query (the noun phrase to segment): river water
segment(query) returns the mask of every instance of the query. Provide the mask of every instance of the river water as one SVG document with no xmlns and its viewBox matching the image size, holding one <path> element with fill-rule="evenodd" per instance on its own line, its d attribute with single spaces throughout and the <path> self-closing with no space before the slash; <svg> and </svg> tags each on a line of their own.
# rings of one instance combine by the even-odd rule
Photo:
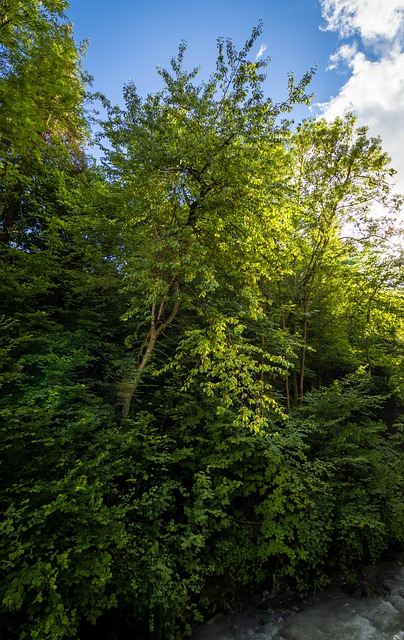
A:
<svg viewBox="0 0 404 640">
<path fill-rule="evenodd" d="M 267 608 L 234 613 L 226 616 L 219 616 L 197 629 L 193 635 L 193 640 L 404 640 L 404 567 L 392 566 L 376 577 L 380 582 L 380 592 L 387 594 L 382 596 L 353 598 L 346 595 L 342 589 L 331 589 L 320 597 L 320 601 L 296 612 L 277 612 Z"/>
</svg>

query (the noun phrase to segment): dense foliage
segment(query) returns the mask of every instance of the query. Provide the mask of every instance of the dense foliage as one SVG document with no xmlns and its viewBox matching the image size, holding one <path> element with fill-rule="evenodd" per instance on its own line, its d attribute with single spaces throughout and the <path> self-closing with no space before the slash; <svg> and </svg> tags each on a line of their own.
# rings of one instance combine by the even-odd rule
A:
<svg viewBox="0 0 404 640">
<path fill-rule="evenodd" d="M 104 154 L 100 167 L 84 153 L 89 135 L 85 109 L 86 81 L 62 0 L 0 1 L 0 225 L 1 423 L 0 636 L 10 639 L 179 638 L 215 607 L 226 607 L 255 590 L 292 583 L 302 591 L 323 585 L 332 569 L 348 571 L 358 562 L 373 560 L 404 542 L 403 468 L 404 344 L 403 256 L 395 218 L 402 202 L 390 192 L 393 171 L 379 141 L 357 126 L 352 115 L 330 122 L 309 119 L 293 129 L 286 118 L 294 105 L 306 101 L 310 72 L 297 84 L 291 75 L 287 100 L 277 105 L 263 93 L 265 60 L 250 61 L 249 54 L 261 30 L 257 27 L 241 51 L 219 38 L 216 68 L 207 82 L 197 82 L 197 70 L 185 71 L 183 43 L 169 70 L 159 70 L 165 88 L 141 100 L 132 84 L 125 87 L 123 110 L 104 101 L 107 117 L 101 126 Z"/>
</svg>

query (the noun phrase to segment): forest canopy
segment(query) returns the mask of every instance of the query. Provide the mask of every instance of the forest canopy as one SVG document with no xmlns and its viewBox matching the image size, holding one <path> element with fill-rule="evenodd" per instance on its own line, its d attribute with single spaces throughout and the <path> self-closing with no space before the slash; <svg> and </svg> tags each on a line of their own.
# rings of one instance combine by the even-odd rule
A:
<svg viewBox="0 0 404 640">
<path fill-rule="evenodd" d="M 1 0 L 0 5 L 0 344 L 1 528 L 0 635 L 11 639 L 179 638 L 190 632 L 192 625 L 259 589 L 290 585 L 302 592 L 325 585 L 332 571 L 350 572 L 358 563 L 373 561 L 404 543 L 403 462 L 404 356 L 404 284 L 402 231 L 397 221 L 403 200 L 392 191 L 393 170 L 380 140 L 358 125 L 353 113 L 335 120 L 308 119 L 295 126 L 289 117 L 294 105 L 310 102 L 311 69 L 299 82 L 289 76 L 287 97 L 279 104 L 267 97 L 264 59 L 251 59 L 251 49 L 262 31 L 259 24 L 239 52 L 230 40 L 218 39 L 216 65 L 208 80 L 200 81 L 197 69 L 187 71 L 185 43 L 161 74 L 163 89 L 142 98 L 132 83 L 125 86 L 123 108 L 101 96 L 106 115 L 99 123 L 100 163 L 91 158 L 88 80 L 63 0 Z"/>
</svg>

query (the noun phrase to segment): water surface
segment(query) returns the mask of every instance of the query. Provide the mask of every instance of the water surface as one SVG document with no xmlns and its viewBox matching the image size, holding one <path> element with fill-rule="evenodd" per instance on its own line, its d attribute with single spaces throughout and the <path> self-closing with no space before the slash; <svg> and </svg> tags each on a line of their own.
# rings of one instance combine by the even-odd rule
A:
<svg viewBox="0 0 404 640">
<path fill-rule="evenodd" d="M 330 595 L 325 595 L 323 600 L 291 615 L 283 615 L 270 610 L 259 610 L 235 613 L 227 616 L 218 616 L 198 629 L 193 636 L 193 640 L 404 640 L 404 567 L 396 567 L 388 570 L 379 578 L 386 592 L 386 596 L 353 598 L 348 596 L 341 590 L 336 590 Z"/>
</svg>

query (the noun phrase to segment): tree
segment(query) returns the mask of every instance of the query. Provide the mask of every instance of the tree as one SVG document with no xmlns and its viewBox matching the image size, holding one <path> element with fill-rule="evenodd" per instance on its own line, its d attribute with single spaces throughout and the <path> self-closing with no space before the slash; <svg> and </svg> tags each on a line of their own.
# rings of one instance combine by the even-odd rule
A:
<svg viewBox="0 0 404 640">
<path fill-rule="evenodd" d="M 0 4 L 0 29 L 2 64 L 0 71 L 0 294 L 1 362 L 0 381 L 2 521 L 0 527 L 1 562 L 0 635 L 10 638 L 37 637 L 55 639 L 74 635 L 82 619 L 93 620 L 114 603 L 114 596 L 107 592 L 113 553 L 117 554 L 126 535 L 122 520 L 124 505 L 113 505 L 120 436 L 114 430 L 115 413 L 109 398 L 114 357 L 118 357 L 120 303 L 115 235 L 108 188 L 100 171 L 88 166 L 82 144 L 88 135 L 83 106 L 85 90 L 79 52 L 74 45 L 71 27 L 63 13 L 66 2 L 16 2 L 12 0 Z M 102 483 L 96 468 L 102 464 Z M 116 298 L 111 310 L 109 297 Z"/>
<path fill-rule="evenodd" d="M 1 240 L 5 243 L 27 243 L 27 231 L 33 239 L 42 228 L 43 222 L 38 207 L 30 208 L 28 195 L 38 173 L 42 174 L 45 164 L 48 171 L 59 162 L 70 164 L 74 170 L 80 171 L 84 162 L 84 155 L 81 146 L 87 133 L 83 110 L 86 77 L 80 67 L 81 52 L 77 50 L 72 37 L 72 28 L 63 13 L 68 3 L 58 0 L 40 3 L 12 0 L 2 3 L 0 17 L 0 44 L 2 63 L 0 70 L 0 169 L 2 180 L 0 197 L 1 215 Z M 58 160 L 53 159 L 56 153 Z"/>
<path fill-rule="evenodd" d="M 399 208 L 402 202 L 391 193 L 389 180 L 395 172 L 389 165 L 390 158 L 382 150 L 380 138 L 368 138 L 366 127 L 355 128 L 355 119 L 351 114 L 329 124 L 325 120 L 306 121 L 298 127 L 289 144 L 292 173 L 290 198 L 291 224 L 294 235 L 291 239 L 294 253 L 290 266 L 291 277 L 285 279 L 282 285 L 282 305 L 287 307 L 284 323 L 293 336 L 297 331 L 301 343 L 298 369 L 295 373 L 295 398 L 298 404 L 302 403 L 305 385 L 306 360 L 312 301 L 316 290 L 326 277 L 330 286 L 335 274 L 341 274 L 339 265 L 348 259 L 353 259 L 365 241 L 381 245 L 382 237 L 391 238 L 391 221 L 386 225 L 382 219 L 378 221 L 372 217 L 372 206 L 378 201 L 392 216 Z"/>
<path fill-rule="evenodd" d="M 127 229 L 125 277 L 127 290 L 133 301 L 125 317 L 136 317 L 138 333 L 131 342 L 140 343 L 137 356 L 130 358 L 122 387 L 123 416 L 128 417 L 133 396 L 155 349 L 157 340 L 177 318 L 180 309 L 192 310 L 209 323 L 218 311 L 227 309 L 239 317 L 259 314 L 261 296 L 258 281 L 262 276 L 276 237 L 285 235 L 277 208 L 282 192 L 285 157 L 283 143 L 286 133 L 286 124 L 276 124 L 279 114 L 289 110 L 294 103 L 307 100 L 304 90 L 310 78 L 308 73 L 297 86 L 290 77 L 289 96 L 284 104 L 276 104 L 262 95 L 264 60 L 250 62 L 247 56 L 261 31 L 260 25 L 239 53 L 231 42 L 219 40 L 216 70 L 206 83 L 195 84 L 197 69 L 187 73 L 183 67 L 185 45 L 181 44 L 178 56 L 171 61 L 172 71 L 159 70 L 166 87 L 159 93 L 148 96 L 143 103 L 132 84 L 125 88 L 126 111 L 109 106 L 110 117 L 103 127 L 112 149 L 106 149 L 111 180 L 120 185 Z M 262 230 L 272 228 L 270 236 Z"/>
</svg>

